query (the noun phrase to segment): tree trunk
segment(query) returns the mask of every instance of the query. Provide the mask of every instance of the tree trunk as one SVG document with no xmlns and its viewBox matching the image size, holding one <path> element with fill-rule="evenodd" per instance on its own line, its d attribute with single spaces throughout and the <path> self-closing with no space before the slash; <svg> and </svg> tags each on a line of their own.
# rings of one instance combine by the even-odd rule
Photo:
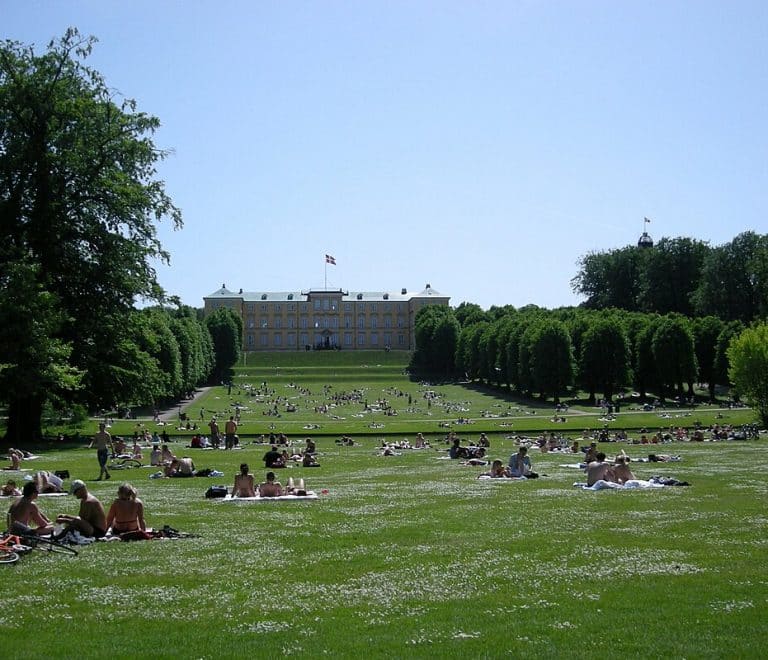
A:
<svg viewBox="0 0 768 660">
<path fill-rule="evenodd" d="M 29 396 L 31 397 L 15 398 L 10 401 L 8 409 L 8 420 L 5 441 L 12 446 L 21 446 L 30 445 L 42 439 L 41 419 L 42 415 L 43 397 Z"/>
</svg>

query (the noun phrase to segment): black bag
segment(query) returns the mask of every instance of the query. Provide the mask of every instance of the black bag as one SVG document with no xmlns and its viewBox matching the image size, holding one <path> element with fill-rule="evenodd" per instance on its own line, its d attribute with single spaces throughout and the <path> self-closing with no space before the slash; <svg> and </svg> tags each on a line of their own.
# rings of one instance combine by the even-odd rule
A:
<svg viewBox="0 0 768 660">
<path fill-rule="evenodd" d="M 54 475 L 62 479 L 68 479 L 70 478 L 70 474 L 68 470 L 56 470 L 58 471 L 54 471 Z"/>
<path fill-rule="evenodd" d="M 214 498 L 222 498 L 226 497 L 227 493 L 227 487 L 223 485 L 215 485 L 208 488 L 205 493 L 205 498 L 211 499 Z"/>
</svg>

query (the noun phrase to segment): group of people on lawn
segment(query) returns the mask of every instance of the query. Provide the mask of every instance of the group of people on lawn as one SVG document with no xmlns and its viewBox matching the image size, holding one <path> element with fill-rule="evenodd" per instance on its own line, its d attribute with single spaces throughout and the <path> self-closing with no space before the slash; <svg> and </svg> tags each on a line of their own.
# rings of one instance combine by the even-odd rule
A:
<svg viewBox="0 0 768 660">
<path fill-rule="evenodd" d="M 70 487 L 70 493 L 80 500 L 79 515 L 59 514 L 53 524 L 40 509 L 36 501 L 40 492 L 36 480 L 25 483 L 20 497 L 13 502 L 8 511 L 8 528 L 11 533 L 28 536 L 44 536 L 53 535 L 53 538 L 61 538 L 72 532 L 76 532 L 85 537 L 102 538 L 109 532 L 122 538 L 130 538 L 130 534 L 142 534 L 146 529 L 143 503 L 137 496 L 136 489 L 129 483 L 124 483 L 118 488 L 117 497 L 112 503 L 107 514 L 98 498 L 88 491 L 86 484 L 82 480 L 74 479 Z M 56 525 L 61 526 L 58 531 Z"/>
</svg>

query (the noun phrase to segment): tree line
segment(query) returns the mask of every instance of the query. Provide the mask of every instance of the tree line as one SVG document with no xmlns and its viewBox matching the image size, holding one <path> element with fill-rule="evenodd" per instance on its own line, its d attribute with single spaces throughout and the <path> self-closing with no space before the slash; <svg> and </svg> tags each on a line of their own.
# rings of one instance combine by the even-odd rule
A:
<svg viewBox="0 0 768 660">
<path fill-rule="evenodd" d="M 580 259 L 578 272 L 571 282 L 572 290 L 586 298 L 583 306 L 592 309 L 623 309 L 628 311 L 664 314 L 677 313 L 690 317 L 716 316 L 726 321 L 740 321 L 745 324 L 768 316 L 768 235 L 748 231 L 738 235 L 728 243 L 712 247 L 707 243 L 691 238 L 663 238 L 652 248 L 639 249 L 634 246 L 587 254 Z"/>
<path fill-rule="evenodd" d="M 556 403 L 574 388 L 585 391 L 591 403 L 599 396 L 611 401 L 617 392 L 630 387 L 644 397 L 651 393 L 660 398 L 693 396 L 695 383 L 707 383 L 710 396 L 714 400 L 717 385 L 730 386 L 728 349 L 733 338 L 739 336 L 746 327 L 739 321 L 726 321 L 714 316 L 691 319 L 677 313 L 649 314 L 616 309 L 600 310 L 565 308 L 550 311 L 532 306 L 518 310 L 510 307 L 492 308 L 487 313 L 472 303 L 463 303 L 454 310 L 445 306 L 431 306 L 420 310 L 415 320 L 416 348 L 412 360 L 412 367 L 452 376 L 460 375 L 530 397 L 552 398 Z"/>
<path fill-rule="evenodd" d="M 182 306 L 160 288 L 152 263 L 171 259 L 157 238 L 156 223 L 167 219 L 176 229 L 182 226 L 181 214 L 156 176 L 158 163 L 167 155 L 152 142 L 160 120 L 137 110 L 135 101 L 119 96 L 97 72 L 84 64 L 95 42 L 70 28 L 61 39 L 52 41 L 40 55 L 31 47 L 11 40 L 0 43 L 0 397 L 7 410 L 6 438 L 18 445 L 40 438 L 43 408 L 99 410 L 122 405 L 158 405 L 183 395 L 209 379 L 223 378 L 238 357 L 241 333 L 237 316 L 224 310 L 202 321 L 197 311 Z M 154 303 L 155 307 L 136 309 L 140 300 Z"/>
</svg>

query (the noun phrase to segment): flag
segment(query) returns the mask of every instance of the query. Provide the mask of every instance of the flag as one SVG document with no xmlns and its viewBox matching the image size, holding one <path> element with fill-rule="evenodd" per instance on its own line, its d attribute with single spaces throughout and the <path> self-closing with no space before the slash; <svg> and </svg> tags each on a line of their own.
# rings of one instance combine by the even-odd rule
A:
<svg viewBox="0 0 768 660">
<path fill-rule="evenodd" d="M 644 221 L 647 223 L 651 223 L 651 220 L 649 218 L 645 217 L 644 216 Z"/>
<path fill-rule="evenodd" d="M 330 255 L 326 254 L 325 257 L 325 262 L 328 264 L 336 265 L 336 261 L 334 257 Z"/>
</svg>

